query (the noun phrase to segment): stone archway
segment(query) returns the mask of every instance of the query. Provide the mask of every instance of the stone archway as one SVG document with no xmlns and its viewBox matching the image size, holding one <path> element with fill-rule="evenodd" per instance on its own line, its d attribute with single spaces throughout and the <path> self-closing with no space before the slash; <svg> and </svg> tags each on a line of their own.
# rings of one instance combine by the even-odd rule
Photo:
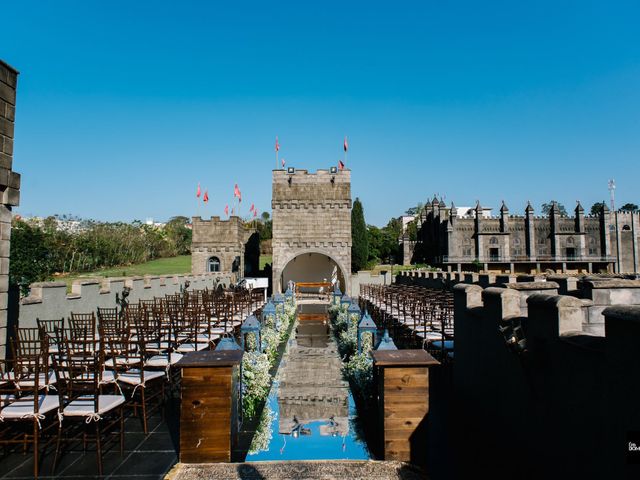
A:
<svg viewBox="0 0 640 480">
<path fill-rule="evenodd" d="M 277 284 L 274 291 L 284 291 L 289 281 L 300 282 L 326 282 L 333 283 L 338 282 L 341 290 L 348 293 L 349 287 L 347 280 L 349 272 L 341 262 L 332 255 L 324 251 L 313 249 L 308 249 L 288 256 L 283 264 L 285 266 L 278 273 L 276 278 Z"/>
<path fill-rule="evenodd" d="M 319 170 L 315 173 L 290 168 L 286 170 L 274 170 L 272 188 L 272 237 L 273 261 L 272 266 L 273 292 L 283 291 L 282 275 L 289 263 L 295 258 L 302 258 L 304 254 L 315 253 L 324 255 L 336 263 L 343 275 L 344 281 L 340 286 L 341 290 L 350 294 L 351 240 L 351 206 L 350 173 L 348 169 L 339 170 L 335 168 L 327 170 Z"/>
</svg>

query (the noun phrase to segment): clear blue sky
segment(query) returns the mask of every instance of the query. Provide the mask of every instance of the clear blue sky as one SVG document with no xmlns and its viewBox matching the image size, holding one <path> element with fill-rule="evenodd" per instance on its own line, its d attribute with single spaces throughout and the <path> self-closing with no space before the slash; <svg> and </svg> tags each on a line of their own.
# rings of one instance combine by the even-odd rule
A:
<svg viewBox="0 0 640 480">
<path fill-rule="evenodd" d="M 252 201 L 260 211 L 269 210 L 274 137 L 278 134 L 287 165 L 313 170 L 335 165 L 342 156 L 342 139 L 348 134 L 350 146 L 347 166 L 352 169 L 353 196 L 362 198 L 367 222 L 379 225 L 437 192 L 459 205 L 471 205 L 477 200 L 496 209 L 502 199 L 518 214 L 530 199 L 539 213 L 540 204 L 554 197 L 572 210 L 577 198 L 587 207 L 607 197 L 607 178 L 617 179 L 617 203 L 640 202 L 640 4 L 636 1 L 441 2 L 227 2 L 181 1 L 38 2 L 23 0 L 3 3 L 0 57 L 20 70 L 14 166 L 23 176 L 20 212 L 25 215 L 72 214 L 101 220 L 164 219 L 174 215 L 196 213 L 195 184 L 208 188 L 211 202 L 200 214 L 221 214 L 237 182 L 243 193 L 245 214 Z"/>
</svg>

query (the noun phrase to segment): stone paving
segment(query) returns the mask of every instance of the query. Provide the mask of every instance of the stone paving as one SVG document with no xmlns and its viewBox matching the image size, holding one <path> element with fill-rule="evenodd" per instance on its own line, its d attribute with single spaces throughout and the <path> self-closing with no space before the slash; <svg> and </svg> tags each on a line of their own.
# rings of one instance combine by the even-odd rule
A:
<svg viewBox="0 0 640 480">
<path fill-rule="evenodd" d="M 297 462 L 273 462 L 198 464 L 177 464 L 167 476 L 167 480 L 231 480 L 235 479 L 250 480 L 303 480 L 307 479 L 328 480 L 358 480 L 362 479 L 387 480 L 420 480 L 427 479 L 426 475 L 419 469 L 406 463 L 398 462 L 362 461 L 301 461 Z"/>
</svg>

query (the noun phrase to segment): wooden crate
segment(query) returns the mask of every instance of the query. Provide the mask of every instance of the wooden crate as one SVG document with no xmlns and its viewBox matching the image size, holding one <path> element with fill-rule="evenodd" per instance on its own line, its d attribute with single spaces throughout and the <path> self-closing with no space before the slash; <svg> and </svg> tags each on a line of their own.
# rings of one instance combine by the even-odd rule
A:
<svg viewBox="0 0 640 480">
<path fill-rule="evenodd" d="M 377 384 L 378 402 L 378 416 L 382 445 L 381 451 L 385 460 L 409 461 L 424 452 L 412 452 L 412 446 L 423 444 L 414 436 L 420 434 L 417 429 L 426 418 L 429 408 L 429 367 L 440 364 L 424 350 L 388 350 L 372 352 L 374 363 L 374 380 Z"/>
<path fill-rule="evenodd" d="M 231 453 L 236 444 L 239 429 L 240 369 L 243 351 L 202 351 L 187 354 L 175 365 L 182 369 L 181 390 L 180 430 L 180 462 L 188 463 L 231 462 Z"/>
</svg>

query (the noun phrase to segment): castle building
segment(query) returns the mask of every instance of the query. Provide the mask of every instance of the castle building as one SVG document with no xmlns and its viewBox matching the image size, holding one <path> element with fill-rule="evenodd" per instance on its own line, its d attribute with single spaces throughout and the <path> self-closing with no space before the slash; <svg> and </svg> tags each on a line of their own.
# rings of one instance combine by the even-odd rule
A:
<svg viewBox="0 0 640 480">
<path fill-rule="evenodd" d="M 228 220 L 222 220 L 217 216 L 211 217 L 208 221 L 197 216 L 192 218 L 192 245 L 191 249 L 192 273 L 199 274 L 210 272 L 217 272 L 235 274 L 235 281 L 244 276 L 257 273 L 259 252 L 259 241 L 257 232 L 245 225 L 241 218 L 232 215 Z"/>
<path fill-rule="evenodd" d="M 319 170 L 315 173 L 289 168 L 285 170 L 273 170 L 272 178 L 273 262 L 273 292 L 285 290 L 289 281 L 300 282 L 318 282 L 338 284 L 344 293 L 350 291 L 351 254 L 351 212 L 352 202 L 351 198 L 350 169 L 339 170 L 334 167 L 330 170 Z"/>
<path fill-rule="evenodd" d="M 639 268 L 639 255 L 640 212 L 611 212 L 605 204 L 598 215 L 585 215 L 583 207 L 578 203 L 572 217 L 561 215 L 557 203 L 553 203 L 547 216 L 536 216 L 530 203 L 526 206 L 524 216 L 511 215 L 504 201 L 497 216 L 488 216 L 479 204 L 464 215 L 459 215 L 459 210 L 452 204 L 448 208 L 442 200 L 435 199 L 428 201 L 418 220 L 418 233 L 412 256 L 412 263 L 425 263 L 451 271 L 459 271 L 480 268 L 487 271 L 509 271 L 513 273 L 529 273 L 551 269 L 558 272 L 637 272 Z"/>
</svg>

